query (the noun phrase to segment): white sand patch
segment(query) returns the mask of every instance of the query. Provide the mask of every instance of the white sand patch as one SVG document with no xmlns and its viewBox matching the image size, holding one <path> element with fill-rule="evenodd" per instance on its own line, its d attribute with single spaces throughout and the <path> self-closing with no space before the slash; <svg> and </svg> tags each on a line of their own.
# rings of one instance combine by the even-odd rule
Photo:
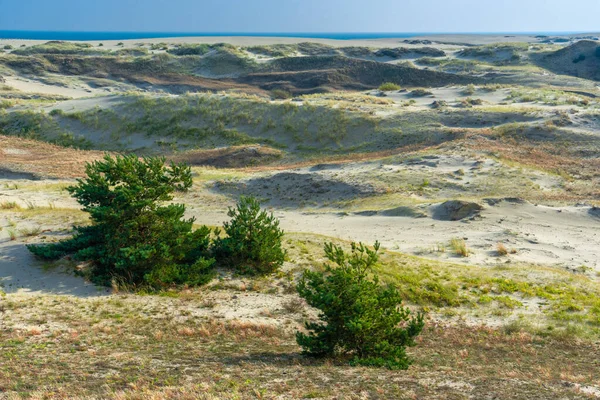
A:
<svg viewBox="0 0 600 400">
<path fill-rule="evenodd" d="M 495 206 L 488 206 L 481 212 L 481 217 L 468 221 L 440 221 L 429 218 L 391 217 L 378 215 L 372 216 L 321 214 L 311 214 L 294 211 L 276 211 L 275 215 L 280 218 L 282 228 L 287 231 L 313 233 L 354 241 L 361 241 L 369 244 L 379 240 L 385 248 L 448 261 L 485 266 L 508 262 L 521 262 L 559 266 L 574 269 L 584 265 L 600 272 L 600 219 L 589 215 L 590 207 L 566 207 L 558 208 L 506 202 L 502 202 Z M 448 248 L 445 253 L 423 252 L 441 243 L 447 243 L 453 238 L 464 238 L 469 248 L 474 252 L 469 258 L 458 257 Z M 225 212 L 191 212 L 197 219 L 196 224 L 218 225 L 228 219 Z M 503 257 L 496 256 L 496 246 L 500 241 L 510 249 L 514 248 L 518 253 Z"/>
<path fill-rule="evenodd" d="M 79 98 L 92 96 L 96 91 L 94 89 L 81 87 L 65 87 L 47 84 L 27 78 L 19 77 L 5 76 L 6 84 L 22 92 L 29 93 L 34 93 L 56 95 L 65 96 L 75 98 Z"/>
</svg>

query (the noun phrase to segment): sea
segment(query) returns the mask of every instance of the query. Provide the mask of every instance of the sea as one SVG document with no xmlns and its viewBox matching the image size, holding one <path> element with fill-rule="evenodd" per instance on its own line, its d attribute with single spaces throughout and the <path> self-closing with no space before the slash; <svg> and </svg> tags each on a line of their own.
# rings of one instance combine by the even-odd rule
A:
<svg viewBox="0 0 600 400">
<path fill-rule="evenodd" d="M 0 39 L 58 40 L 79 41 L 120 40 L 184 37 L 209 37 L 232 36 L 267 37 L 279 37 L 325 39 L 349 40 L 364 39 L 401 38 L 406 38 L 438 34 L 445 34 L 440 32 L 434 33 L 423 32 L 403 33 L 288 33 L 271 32 L 267 33 L 221 32 L 102 32 L 52 31 L 24 31 L 0 30 Z M 478 32 L 473 34 L 490 34 L 513 35 L 525 34 L 530 35 L 563 35 L 574 34 L 578 32 L 532 32 L 482 33 Z M 450 34 L 470 34 L 466 33 L 447 33 Z"/>
</svg>

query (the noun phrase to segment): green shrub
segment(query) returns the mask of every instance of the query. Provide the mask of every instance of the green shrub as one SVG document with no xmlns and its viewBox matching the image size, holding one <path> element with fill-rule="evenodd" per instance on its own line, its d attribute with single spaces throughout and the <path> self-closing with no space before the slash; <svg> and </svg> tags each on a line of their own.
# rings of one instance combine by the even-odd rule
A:
<svg viewBox="0 0 600 400">
<path fill-rule="evenodd" d="M 224 229 L 228 237 L 217 240 L 215 247 L 218 260 L 234 267 L 243 273 L 256 274 L 266 274 L 274 272 L 282 265 L 285 258 L 285 251 L 281 248 L 283 232 L 279 227 L 279 222 L 274 216 L 261 209 L 258 200 L 252 197 L 242 197 L 235 208 L 229 208 L 228 215 L 232 220 L 224 224 Z"/>
<path fill-rule="evenodd" d="M 407 369 L 411 362 L 405 351 L 407 346 L 415 345 L 414 339 L 422 331 L 424 324 L 422 313 L 412 317 L 409 310 L 401 306 L 402 297 L 396 288 L 389 286 L 385 287 L 380 285 L 377 276 L 371 278 L 372 269 L 378 260 L 379 243 L 375 244 L 373 251 L 361 244 L 352 244 L 352 252 L 349 256 L 338 246 L 328 243 L 324 246 L 327 258 L 338 266 L 326 265 L 325 273 L 306 271 L 297 287 L 300 296 L 306 300 L 308 304 L 320 310 L 321 323 L 309 322 L 305 324 L 308 334 L 297 332 L 297 341 L 305 354 L 316 356 L 332 356 L 338 351 L 352 356 L 352 364 L 383 366 L 393 369 Z"/>
<path fill-rule="evenodd" d="M 209 52 L 212 48 L 212 46 L 205 44 L 183 44 L 185 45 L 180 45 L 174 48 L 167 50 L 168 53 L 178 56 L 197 55 L 203 55 Z"/>
<path fill-rule="evenodd" d="M 7 100 L 0 100 L 0 110 L 9 108 L 13 107 L 15 103 L 13 101 Z"/>
<path fill-rule="evenodd" d="M 410 92 L 411 95 L 417 97 L 432 96 L 433 94 L 432 92 L 425 89 L 415 89 Z"/>
<path fill-rule="evenodd" d="M 285 90 L 279 89 L 275 89 L 271 91 L 271 95 L 273 99 L 280 99 L 282 100 L 291 98 L 292 96 L 290 92 Z"/>
<path fill-rule="evenodd" d="M 9 44 L 5 45 L 3 47 L 4 50 L 12 50 L 13 48 L 13 46 Z"/>
<path fill-rule="evenodd" d="M 173 284 L 201 285 L 210 279 L 214 260 L 205 258 L 209 245 L 210 231 L 206 226 L 192 232 L 193 219 L 183 220 L 185 206 L 178 204 L 160 205 L 172 200 L 174 191 L 187 191 L 192 185 L 191 169 L 179 163 L 165 166 L 163 158 L 147 158 L 140 160 L 134 155 L 113 158 L 108 155 L 103 160 L 86 164 L 86 178 L 78 180 L 78 184 L 67 189 L 90 215 L 92 225 L 75 227 L 75 235 L 70 239 L 51 244 L 27 246 L 32 253 L 43 259 L 57 259 L 70 254 L 77 259 L 91 262 L 90 274 L 93 281 L 102 284 L 109 284 L 114 280 L 135 286 L 160 287 Z"/>
<path fill-rule="evenodd" d="M 52 109 L 49 113 L 50 116 L 64 116 L 65 114 L 63 110 L 61 109 Z"/>
<path fill-rule="evenodd" d="M 466 86 L 464 90 L 464 94 L 468 95 L 472 95 L 475 94 L 476 90 L 476 87 L 472 84 L 470 84 Z"/>
<path fill-rule="evenodd" d="M 401 88 L 400 86 L 394 83 L 388 82 L 381 84 L 378 89 L 381 91 L 391 91 L 400 90 Z"/>
</svg>

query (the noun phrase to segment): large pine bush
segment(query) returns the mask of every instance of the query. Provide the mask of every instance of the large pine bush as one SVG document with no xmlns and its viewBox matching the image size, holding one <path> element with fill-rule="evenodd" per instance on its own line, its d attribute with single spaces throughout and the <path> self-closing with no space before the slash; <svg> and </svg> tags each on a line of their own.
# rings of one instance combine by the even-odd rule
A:
<svg viewBox="0 0 600 400">
<path fill-rule="evenodd" d="M 183 164 L 172 164 L 166 167 L 164 158 L 149 158 L 139 159 L 134 155 L 114 158 L 107 155 L 104 160 L 86 164 L 86 177 L 67 189 L 82 206 L 84 211 L 90 214 L 91 225 L 74 227 L 75 233 L 72 238 L 57 243 L 29 246 L 29 250 L 42 259 L 57 259 L 70 254 L 77 259 L 91 262 L 91 277 L 96 283 L 107 284 L 114 280 L 131 285 L 158 287 L 171 284 L 183 284 L 198 285 L 207 282 L 210 278 L 214 260 L 205 258 L 209 245 L 210 230 L 205 227 L 192 231 L 193 219 L 182 219 L 186 208 L 180 204 L 164 204 L 173 199 L 174 191 L 188 191 L 192 184 L 191 169 Z"/>
<path fill-rule="evenodd" d="M 375 244 L 374 251 L 361 244 L 352 244 L 352 253 L 348 255 L 338 246 L 328 243 L 325 247 L 326 257 L 337 266 L 327 264 L 325 273 L 310 271 L 305 272 L 297 287 L 299 293 L 311 306 L 320 310 L 320 322 L 306 322 L 307 334 L 298 332 L 297 341 L 306 354 L 316 356 L 330 356 L 340 353 L 352 355 L 352 364 L 383 366 L 393 369 L 407 369 L 411 362 L 405 351 L 406 347 L 414 345 L 414 339 L 422 330 L 424 325 L 422 313 L 411 317 L 410 311 L 401 306 L 401 294 L 393 286 L 381 286 L 376 275 L 372 277 L 372 268 L 378 259 L 379 242 Z"/>
</svg>

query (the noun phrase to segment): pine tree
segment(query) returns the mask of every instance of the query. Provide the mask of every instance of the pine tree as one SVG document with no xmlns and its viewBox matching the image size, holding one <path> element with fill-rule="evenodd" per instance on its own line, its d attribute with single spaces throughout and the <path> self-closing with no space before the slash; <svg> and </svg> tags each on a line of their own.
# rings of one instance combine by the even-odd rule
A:
<svg viewBox="0 0 600 400">
<path fill-rule="evenodd" d="M 274 216 L 261 209 L 258 200 L 252 197 L 241 197 L 236 207 L 229 209 L 228 215 L 232 220 L 223 224 L 227 237 L 218 240 L 216 244 L 217 257 L 226 264 L 234 267 L 243 273 L 256 274 L 266 274 L 274 272 L 283 264 L 285 257 L 285 252 L 282 248 L 283 231 L 279 227 L 279 221 Z"/>
<path fill-rule="evenodd" d="M 373 251 L 361 244 L 352 244 L 352 253 L 348 256 L 341 247 L 328 242 L 324 248 L 327 258 L 338 266 L 326 265 L 325 274 L 306 270 L 297 287 L 299 293 L 311 306 L 320 310 L 320 322 L 308 322 L 305 326 L 309 334 L 297 332 L 297 341 L 307 355 L 318 356 L 332 356 L 338 352 L 352 356 L 352 364 L 383 366 L 393 369 L 407 369 L 411 362 L 406 354 L 405 347 L 414 345 L 414 339 L 422 330 L 424 325 L 422 313 L 411 318 L 409 310 L 401 306 L 401 294 L 392 286 L 381 286 L 376 275 L 371 278 L 372 268 L 378 260 L 379 243 L 375 244 Z"/>
<path fill-rule="evenodd" d="M 76 259 L 91 261 L 91 277 L 96 283 L 109 284 L 113 278 L 131 285 L 145 285 L 156 287 L 171 284 L 202 284 L 209 280 L 214 260 L 205 257 L 209 246 L 210 229 L 204 227 L 192 232 L 193 219 L 183 219 L 185 208 L 182 204 L 162 204 L 173 199 L 174 191 L 188 191 L 192 184 L 191 169 L 183 164 L 172 164 L 166 167 L 164 158 L 149 158 L 139 159 L 133 155 L 113 158 L 106 154 L 103 160 L 86 164 L 86 178 L 78 180 L 78 184 L 67 189 L 89 215 L 92 223 L 88 226 L 77 226 L 73 237 L 58 243 L 28 246 L 31 252 L 42 259 L 56 259 L 72 254 Z"/>
</svg>

